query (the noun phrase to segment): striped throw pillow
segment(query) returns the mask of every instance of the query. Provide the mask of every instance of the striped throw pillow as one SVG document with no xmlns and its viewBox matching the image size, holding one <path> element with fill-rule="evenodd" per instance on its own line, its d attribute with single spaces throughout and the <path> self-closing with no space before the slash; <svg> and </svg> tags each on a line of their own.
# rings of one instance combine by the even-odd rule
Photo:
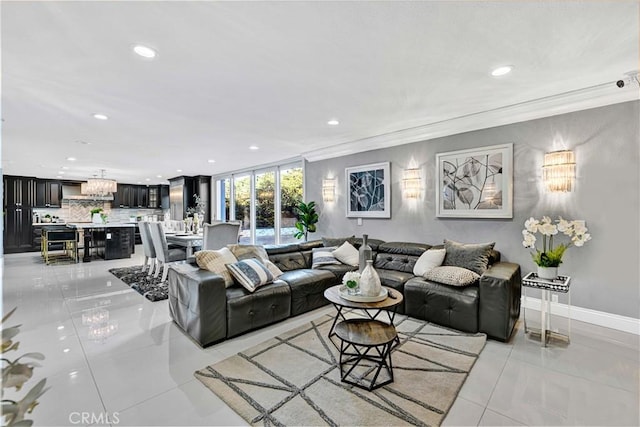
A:
<svg viewBox="0 0 640 427">
<path fill-rule="evenodd" d="M 312 268 L 315 269 L 321 266 L 326 265 L 337 265 L 342 263 L 337 260 L 332 252 L 337 247 L 321 247 L 319 248 L 312 248 Z"/>
<path fill-rule="evenodd" d="M 273 276 L 269 270 L 264 265 L 261 261 L 255 258 L 250 258 L 231 264 L 227 264 L 227 268 L 237 282 L 250 292 L 254 292 L 259 287 L 267 284 L 273 282 Z"/>
</svg>

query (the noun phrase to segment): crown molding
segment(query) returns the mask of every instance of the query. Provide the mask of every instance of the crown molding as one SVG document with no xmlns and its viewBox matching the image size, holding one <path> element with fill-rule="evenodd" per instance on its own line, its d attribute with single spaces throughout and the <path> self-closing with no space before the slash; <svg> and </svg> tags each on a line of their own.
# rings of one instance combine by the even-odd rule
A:
<svg viewBox="0 0 640 427">
<path fill-rule="evenodd" d="M 636 100 L 640 99 L 640 92 L 635 86 L 628 89 L 617 89 L 614 81 L 594 86 L 551 96 L 445 120 L 425 125 L 342 143 L 332 146 L 303 153 L 302 157 L 310 162 L 339 157 L 361 152 L 407 144 L 472 131 L 521 122 Z"/>
</svg>

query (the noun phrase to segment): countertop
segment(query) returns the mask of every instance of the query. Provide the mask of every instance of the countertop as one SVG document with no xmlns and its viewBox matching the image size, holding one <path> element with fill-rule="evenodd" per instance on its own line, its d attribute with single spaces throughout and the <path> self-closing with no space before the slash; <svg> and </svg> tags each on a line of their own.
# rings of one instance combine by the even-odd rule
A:
<svg viewBox="0 0 640 427">
<path fill-rule="evenodd" d="M 63 223 L 45 222 L 35 222 L 31 224 L 34 226 L 64 226 L 67 224 L 63 222 Z"/>
<path fill-rule="evenodd" d="M 137 225 L 134 223 L 108 223 L 104 224 L 84 223 L 68 223 L 66 224 L 69 228 L 82 229 L 91 229 L 98 228 L 96 229 L 109 228 L 133 228 Z"/>
</svg>

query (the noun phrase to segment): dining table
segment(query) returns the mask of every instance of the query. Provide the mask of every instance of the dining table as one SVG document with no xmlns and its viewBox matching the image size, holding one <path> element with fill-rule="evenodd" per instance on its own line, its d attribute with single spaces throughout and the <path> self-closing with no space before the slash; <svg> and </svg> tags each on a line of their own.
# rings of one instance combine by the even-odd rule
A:
<svg viewBox="0 0 640 427">
<path fill-rule="evenodd" d="M 193 256 L 194 247 L 201 247 L 203 243 L 203 234 L 199 233 L 198 234 L 188 233 L 174 233 L 166 232 L 165 235 L 168 244 L 183 246 L 186 248 L 186 255 L 188 259 Z"/>
</svg>

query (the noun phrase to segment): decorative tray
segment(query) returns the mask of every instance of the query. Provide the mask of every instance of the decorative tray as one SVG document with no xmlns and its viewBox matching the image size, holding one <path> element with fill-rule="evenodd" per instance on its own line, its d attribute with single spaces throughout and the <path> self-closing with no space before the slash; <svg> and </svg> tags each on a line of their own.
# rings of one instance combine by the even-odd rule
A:
<svg viewBox="0 0 640 427">
<path fill-rule="evenodd" d="M 348 290 L 347 290 L 346 286 L 342 285 L 339 290 L 340 297 L 349 301 L 358 302 L 378 302 L 383 300 L 387 298 L 388 292 L 386 288 L 382 287 L 379 295 L 375 296 L 353 295 L 348 294 Z"/>
</svg>

